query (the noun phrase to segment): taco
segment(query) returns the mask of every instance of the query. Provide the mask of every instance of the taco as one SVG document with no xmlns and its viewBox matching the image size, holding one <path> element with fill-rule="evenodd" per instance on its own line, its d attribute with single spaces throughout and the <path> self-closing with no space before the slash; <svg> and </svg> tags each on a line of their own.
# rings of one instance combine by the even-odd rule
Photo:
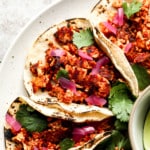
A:
<svg viewBox="0 0 150 150">
<path fill-rule="evenodd" d="M 71 119 L 66 119 L 67 113 L 63 114 L 63 111 L 55 109 L 55 110 L 46 106 L 46 107 L 39 104 L 35 103 L 26 97 L 19 97 L 14 101 L 13 101 L 6 114 L 6 120 L 4 128 L 4 133 L 6 150 L 51 150 L 49 149 L 56 150 L 80 150 L 84 149 L 91 150 L 93 149 L 100 143 L 104 140 L 110 137 L 113 126 L 113 117 L 109 117 L 101 121 L 86 121 L 79 123 L 73 122 L 73 115 Z M 62 117 L 61 118 L 57 116 L 57 113 L 62 113 Z"/>
<path fill-rule="evenodd" d="M 97 107 L 99 108 L 107 106 L 107 101 L 113 84 L 119 81 L 124 83 L 130 88 L 134 95 L 138 95 L 137 81 L 131 67 L 127 61 L 120 62 L 121 64 L 114 62 L 112 57 L 115 55 L 115 59 L 120 58 L 119 53 L 112 55 L 106 47 L 104 52 L 99 46 L 95 39 L 92 31 L 92 27 L 88 20 L 84 19 L 71 19 L 65 21 L 50 28 L 46 31 L 40 36 L 38 38 L 34 44 L 27 57 L 24 73 L 24 81 L 26 89 L 29 94 L 30 98 L 34 101 L 43 104 L 51 104 L 55 103 L 59 107 L 63 108 L 64 110 L 69 111 L 80 112 L 82 109 L 86 111 L 88 105 Z"/>
<path fill-rule="evenodd" d="M 146 86 L 150 84 L 150 28 L 150 1 L 148 0 L 114 0 L 110 1 L 106 0 L 100 0 L 96 6 L 95 6 L 91 12 L 90 16 L 90 20 L 94 27 L 98 37 L 103 37 L 105 38 L 107 42 L 107 46 L 110 47 L 110 51 L 114 54 L 120 53 L 120 59 L 118 63 L 120 63 L 120 61 L 126 62 L 127 61 L 131 64 L 134 71 L 138 80 L 140 90 L 143 90 Z M 123 55 L 127 56 L 125 57 L 127 58 L 123 59 Z M 126 66 L 126 70 L 128 70 L 128 66 Z M 116 57 L 111 57 L 114 58 Z M 133 79 L 135 78 L 130 78 Z"/>
</svg>

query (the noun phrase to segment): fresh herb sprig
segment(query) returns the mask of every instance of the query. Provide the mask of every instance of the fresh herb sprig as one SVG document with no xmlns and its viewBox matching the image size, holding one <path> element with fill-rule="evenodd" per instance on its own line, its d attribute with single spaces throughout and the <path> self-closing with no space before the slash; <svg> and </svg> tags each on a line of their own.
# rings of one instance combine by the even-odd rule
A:
<svg viewBox="0 0 150 150">
<path fill-rule="evenodd" d="M 67 78 L 68 80 L 69 76 L 68 71 L 64 69 L 60 69 L 57 74 L 56 77 L 57 80 L 61 77 Z"/>
<path fill-rule="evenodd" d="M 150 76 L 147 71 L 143 66 L 137 64 L 133 64 L 135 65 L 132 65 L 132 68 L 136 76 L 138 81 L 139 89 L 141 90 L 145 89 L 149 84 L 150 86 Z"/>
<path fill-rule="evenodd" d="M 72 139 L 66 138 L 64 139 L 59 143 L 61 150 L 67 150 L 72 147 L 74 146 L 74 141 Z"/>
<path fill-rule="evenodd" d="M 134 14 L 137 12 L 139 12 L 140 9 L 142 5 L 142 3 L 137 1 L 138 0 L 134 0 L 130 3 L 124 2 L 122 5 L 124 12 L 128 19 Z"/>
<path fill-rule="evenodd" d="M 85 30 L 81 30 L 78 32 L 74 32 L 73 37 L 73 42 L 77 47 L 79 49 L 85 46 L 89 46 L 93 44 L 94 42 L 94 37 L 92 32 L 90 28 L 89 28 Z"/>
<path fill-rule="evenodd" d="M 115 84 L 112 88 L 110 92 L 109 99 L 109 107 L 112 111 L 116 117 L 118 119 L 123 122 L 128 122 L 130 114 L 133 104 L 133 102 L 135 98 L 132 94 L 128 88 L 125 83 L 119 82 Z"/>
<path fill-rule="evenodd" d="M 25 129 L 30 132 L 40 132 L 47 128 L 47 121 L 45 117 L 38 112 L 33 109 L 27 105 L 23 104 L 24 105 L 20 105 L 19 109 L 16 114 L 16 118 Z"/>
</svg>

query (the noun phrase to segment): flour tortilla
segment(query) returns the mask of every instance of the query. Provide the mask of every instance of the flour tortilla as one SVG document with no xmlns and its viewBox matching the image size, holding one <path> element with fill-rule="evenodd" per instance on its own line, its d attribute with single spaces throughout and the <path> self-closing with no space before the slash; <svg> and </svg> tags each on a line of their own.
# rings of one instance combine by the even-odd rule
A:
<svg viewBox="0 0 150 150">
<path fill-rule="evenodd" d="M 92 10 L 90 15 L 89 18 L 90 21 L 93 27 L 93 31 L 97 42 L 101 47 L 107 54 L 114 64 L 115 66 L 120 72 L 128 82 L 129 86 L 132 91 L 133 95 L 138 96 L 139 92 L 138 83 L 137 79 L 131 66 L 123 52 L 119 47 L 114 44 L 109 40 L 106 37 L 100 30 L 99 25 L 99 23 L 104 22 L 106 22 L 108 18 L 108 13 L 111 11 L 109 10 L 116 11 L 115 8 L 112 7 L 114 0 L 100 0 L 95 6 Z M 129 2 L 129 0 L 125 0 L 128 2 Z"/>
<path fill-rule="evenodd" d="M 40 60 L 40 61 L 44 62 L 45 58 L 45 52 L 48 48 L 48 44 L 51 40 L 59 49 L 59 46 L 61 50 L 61 45 L 58 44 L 54 39 L 54 34 L 57 30 L 57 29 L 62 27 L 65 26 L 78 26 L 76 27 L 85 29 L 89 28 L 93 29 L 90 23 L 87 19 L 81 18 L 83 19 L 77 18 L 76 19 L 72 19 L 64 21 L 59 24 L 52 26 L 41 35 L 38 38 L 35 42 L 32 48 L 29 52 L 26 61 L 24 72 L 24 84 L 27 91 L 31 100 L 35 102 L 40 103 L 45 105 L 50 104 L 51 106 L 54 105 L 57 107 L 60 107 L 66 111 L 72 113 L 77 112 L 79 113 L 83 111 L 90 110 L 89 108 L 97 109 L 100 111 L 103 109 L 102 112 L 106 113 L 111 114 L 108 110 L 108 109 L 103 108 L 99 108 L 96 106 L 90 106 L 79 104 L 72 103 L 70 104 L 65 104 L 61 102 L 58 102 L 57 98 L 55 97 L 51 97 L 48 93 L 47 91 L 39 91 L 35 93 L 33 91 L 31 80 L 32 79 L 32 75 L 30 71 L 30 64 L 34 64 Z M 94 35 L 97 42 L 103 49 L 110 59 L 111 59 L 115 66 L 126 80 L 134 95 L 138 95 L 137 81 L 133 72 L 130 65 L 129 64 L 127 60 L 126 62 L 125 56 L 119 51 L 120 52 L 116 53 L 115 54 L 113 50 L 112 52 L 106 44 L 111 44 L 104 38 L 106 37 L 100 36 L 95 31 Z"/>
<path fill-rule="evenodd" d="M 77 117 L 75 114 L 74 116 L 70 114 L 69 114 L 63 110 L 58 109 L 50 107 L 48 105 L 46 106 L 36 103 L 32 101 L 27 97 L 23 96 L 19 96 L 21 97 L 17 97 L 12 103 L 8 109 L 7 113 L 13 117 L 14 118 L 16 118 L 16 113 L 19 109 L 20 105 L 24 104 L 28 105 L 37 111 L 46 116 L 53 118 L 59 118 L 65 120 L 69 120 L 75 122 L 81 121 L 82 120 L 83 123 L 87 121 L 89 119 L 87 119 L 89 114 L 87 110 L 86 120 L 84 117 L 85 117 L 84 114 L 80 116 L 78 113 Z M 98 134 L 91 140 L 86 143 L 82 147 L 80 146 L 71 148 L 68 150 L 75 150 L 84 149 L 91 150 L 95 148 L 99 143 L 105 139 L 110 137 L 110 132 L 106 133 L 102 132 L 103 133 Z M 5 132 L 4 136 L 5 142 L 5 146 L 6 150 L 13 150 L 18 147 L 18 143 L 16 143 L 12 140 L 8 134 L 5 133 L 12 127 L 6 122 L 5 121 L 4 128 L 4 132 Z M 29 145 L 26 145 L 26 143 L 23 144 L 24 149 L 30 149 Z M 95 117 L 95 114 L 89 113 L 94 117 Z M 112 116 L 108 116 L 105 118 L 110 117 Z M 82 117 L 84 119 L 81 119 Z M 98 117 L 100 117 L 99 115 Z M 89 121 L 91 121 L 90 119 Z"/>
</svg>

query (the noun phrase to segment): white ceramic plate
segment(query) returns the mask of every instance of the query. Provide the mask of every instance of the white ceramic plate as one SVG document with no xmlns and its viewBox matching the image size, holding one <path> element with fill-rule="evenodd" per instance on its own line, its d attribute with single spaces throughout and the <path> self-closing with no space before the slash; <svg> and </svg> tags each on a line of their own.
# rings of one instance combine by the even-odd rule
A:
<svg viewBox="0 0 150 150">
<path fill-rule="evenodd" d="M 90 11 L 94 5 L 99 1 L 97 0 L 60 0 L 56 3 L 50 6 L 45 10 L 38 15 L 34 20 L 30 22 L 18 36 L 14 43 L 12 45 L 4 59 L 1 67 L 0 74 L 0 150 L 4 150 L 5 149 L 3 133 L 3 126 L 5 119 L 5 114 L 12 101 L 17 97 L 21 95 L 26 95 L 26 92 L 23 83 L 23 70 L 25 61 L 28 51 L 31 47 L 36 38 L 43 32 L 52 25 L 60 22 L 66 19 L 80 17 L 87 17 L 90 12 Z"/>
</svg>

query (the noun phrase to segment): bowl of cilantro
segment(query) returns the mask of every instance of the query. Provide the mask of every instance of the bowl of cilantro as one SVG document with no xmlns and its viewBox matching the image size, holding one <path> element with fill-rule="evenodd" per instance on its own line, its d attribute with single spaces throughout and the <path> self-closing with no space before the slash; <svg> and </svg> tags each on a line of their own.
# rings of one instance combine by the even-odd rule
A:
<svg viewBox="0 0 150 150">
<path fill-rule="evenodd" d="M 150 148 L 150 86 L 148 86 L 139 96 L 135 102 L 131 113 L 130 115 L 129 124 L 129 136 L 131 144 L 133 150 L 149 150 Z"/>
</svg>

